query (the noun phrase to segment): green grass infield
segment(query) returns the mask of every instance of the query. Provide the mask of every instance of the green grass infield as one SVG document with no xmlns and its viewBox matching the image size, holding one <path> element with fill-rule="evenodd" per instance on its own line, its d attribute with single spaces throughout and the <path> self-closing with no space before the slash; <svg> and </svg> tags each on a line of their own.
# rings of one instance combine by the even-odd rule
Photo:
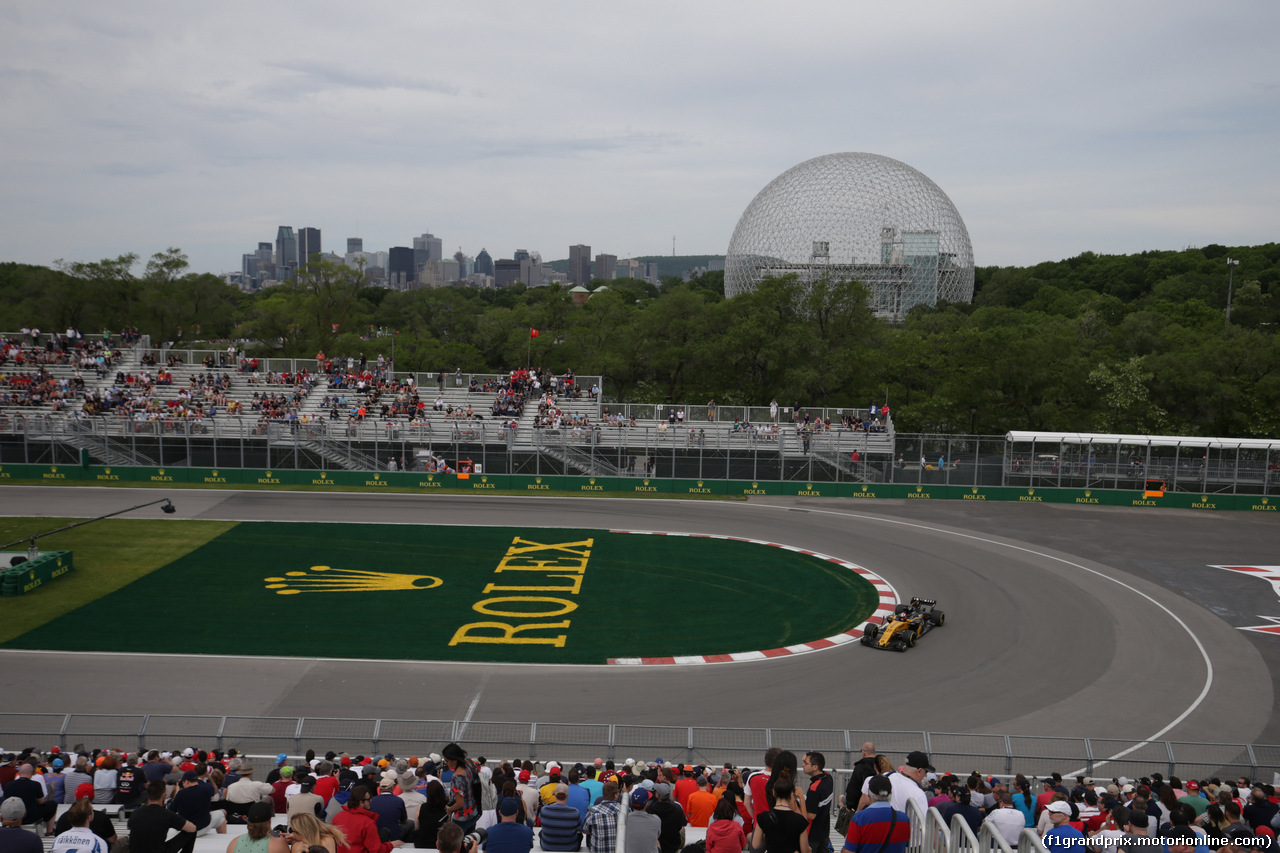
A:
<svg viewBox="0 0 1280 853">
<path fill-rule="evenodd" d="M 875 588 L 858 574 L 836 564 L 779 548 L 731 540 L 602 532 L 598 530 L 315 523 L 155 522 L 155 528 L 105 550 L 83 539 L 75 549 L 75 571 L 33 594 L 0 601 L 0 624 L 9 625 L 11 615 L 30 610 L 20 629 L 0 633 L 4 647 L 25 649 L 594 664 L 613 658 L 727 654 L 811 642 L 855 627 L 873 612 L 879 600 Z M 98 566 L 107 555 L 128 563 L 130 547 L 146 557 L 128 572 Z M 66 548 L 67 542 L 45 542 L 46 548 Z M 104 533 L 105 522 L 83 530 Z"/>
</svg>

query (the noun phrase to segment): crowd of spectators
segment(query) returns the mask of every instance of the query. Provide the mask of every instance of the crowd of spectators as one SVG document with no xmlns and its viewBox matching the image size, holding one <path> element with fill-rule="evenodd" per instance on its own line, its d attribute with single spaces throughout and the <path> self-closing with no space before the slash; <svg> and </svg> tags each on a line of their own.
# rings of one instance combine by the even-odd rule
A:
<svg viewBox="0 0 1280 853">
<path fill-rule="evenodd" d="M 898 766 L 866 743 L 846 782 L 838 788 L 821 752 L 794 753 L 771 747 L 761 769 L 651 761 L 569 763 L 474 759 L 456 742 L 425 756 L 308 754 L 296 761 L 282 753 L 266 763 L 229 751 L 188 749 L 142 754 L 100 749 L 83 755 L 27 752 L 1 756 L 0 850 L 19 850 L 5 830 L 26 825 L 46 835 L 73 833 L 81 841 L 62 848 L 97 853 L 89 833 L 110 844 L 116 841 L 114 824 L 92 805 L 117 803 L 126 809 L 133 853 L 189 852 L 196 837 L 247 823 L 249 837 L 265 838 L 275 820 L 282 853 L 368 853 L 387 853 L 402 845 L 458 851 L 464 835 L 479 830 L 482 849 L 496 853 L 528 853 L 536 830 L 542 850 L 618 853 L 619 824 L 625 824 L 626 853 L 677 853 L 684 845 L 686 827 L 705 828 L 705 853 L 828 853 L 832 818 L 848 853 L 904 853 L 915 815 L 907 806 L 913 801 L 922 814 L 934 807 L 949 827 L 957 816 L 978 836 L 985 825 L 1016 849 L 1025 830 L 1035 832 L 1047 849 L 1130 850 L 1153 847 L 1163 853 L 1271 847 L 1280 821 L 1280 800 L 1272 786 L 1245 778 L 1186 780 L 1154 773 L 1136 779 L 1046 776 L 1042 779 L 937 772 L 924 752 L 910 752 Z M 158 828 L 180 830 L 167 847 Z M 58 819 L 57 804 L 77 805 Z M 227 852 L 238 853 L 239 832 Z"/>
</svg>

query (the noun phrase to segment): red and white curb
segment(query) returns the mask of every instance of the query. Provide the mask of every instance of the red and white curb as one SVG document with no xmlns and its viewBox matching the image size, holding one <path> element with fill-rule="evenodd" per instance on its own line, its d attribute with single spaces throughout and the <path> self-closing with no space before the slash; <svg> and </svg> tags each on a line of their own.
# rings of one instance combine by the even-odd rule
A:
<svg viewBox="0 0 1280 853">
<path fill-rule="evenodd" d="M 725 654 L 628 658 L 609 658 L 608 665 L 675 665 L 724 663 L 754 661 L 820 651 L 859 640 L 868 624 L 882 625 L 892 613 L 899 600 L 897 592 L 890 583 L 869 570 L 847 561 L 809 550 L 760 539 L 710 534 L 676 533 L 658 531 L 610 530 L 611 533 L 716 539 L 752 543 L 781 549 L 810 556 L 839 565 L 857 573 L 872 584 L 879 594 L 879 605 L 871 616 L 858 626 L 836 635 L 799 644 L 770 649 Z"/>
</svg>

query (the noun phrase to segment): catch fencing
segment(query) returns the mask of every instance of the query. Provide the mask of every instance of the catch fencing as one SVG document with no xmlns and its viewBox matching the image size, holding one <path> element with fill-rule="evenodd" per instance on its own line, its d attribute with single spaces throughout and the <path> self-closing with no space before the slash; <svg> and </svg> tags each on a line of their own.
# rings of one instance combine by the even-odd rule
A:
<svg viewBox="0 0 1280 853">
<path fill-rule="evenodd" d="M 39 749 L 118 748 L 128 751 L 198 747 L 239 750 L 253 754 L 302 753 L 308 748 L 362 754 L 422 755 L 438 751 L 446 742 L 461 742 L 473 755 L 540 760 L 634 759 L 759 766 L 768 747 L 822 751 L 830 768 L 851 768 L 864 742 L 873 742 L 879 752 L 894 758 L 918 749 L 927 752 L 938 769 L 1008 776 L 1019 772 L 1032 778 L 1054 773 L 1136 777 L 1154 772 L 1189 778 L 1267 776 L 1280 770 L 1280 745 L 934 732 L 779 728 L 685 727 L 598 723 L 567 723 L 147 714 L 123 715 L 0 712 L 0 745 L 9 751 L 31 746 Z"/>
</svg>

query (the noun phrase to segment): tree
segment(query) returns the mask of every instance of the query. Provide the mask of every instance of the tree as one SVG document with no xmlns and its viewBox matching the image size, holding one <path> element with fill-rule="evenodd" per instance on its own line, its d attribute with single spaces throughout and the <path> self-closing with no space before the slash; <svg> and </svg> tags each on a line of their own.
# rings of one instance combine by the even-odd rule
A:
<svg viewBox="0 0 1280 853">
<path fill-rule="evenodd" d="M 1089 374 L 1088 380 L 1101 394 L 1101 405 L 1094 417 L 1096 430 L 1106 433 L 1142 431 L 1147 432 L 1158 432 L 1167 421 L 1167 413 L 1151 401 L 1148 386 L 1154 374 L 1146 368 L 1143 356 L 1133 356 L 1126 361 L 1100 364 Z"/>
</svg>

